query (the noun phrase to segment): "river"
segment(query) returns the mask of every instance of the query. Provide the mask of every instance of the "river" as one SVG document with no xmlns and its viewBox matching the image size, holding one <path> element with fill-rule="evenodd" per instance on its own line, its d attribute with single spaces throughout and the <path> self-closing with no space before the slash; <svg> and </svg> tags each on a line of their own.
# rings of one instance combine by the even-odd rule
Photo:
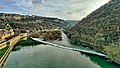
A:
<svg viewBox="0 0 120 68">
<path fill-rule="evenodd" d="M 86 54 L 75 51 L 63 49 L 56 47 L 46 44 L 36 44 L 32 43 L 35 45 L 28 46 L 27 42 L 25 45 L 27 46 L 19 46 L 21 44 L 17 45 L 20 47 L 20 49 L 13 51 L 11 53 L 6 62 L 4 66 L 4 68 L 120 68 L 119 65 L 117 65 L 113 63 L 108 62 L 104 57 L 101 57 L 96 55 Z M 72 47 L 76 47 L 80 48 L 77 46 L 73 46 L 75 45 L 69 43 L 69 41 L 67 37 L 63 32 L 62 34 L 62 41 L 52 41 L 52 43 L 60 44 L 64 46 Z M 81 47 L 83 48 L 81 45 L 80 49 Z"/>
</svg>

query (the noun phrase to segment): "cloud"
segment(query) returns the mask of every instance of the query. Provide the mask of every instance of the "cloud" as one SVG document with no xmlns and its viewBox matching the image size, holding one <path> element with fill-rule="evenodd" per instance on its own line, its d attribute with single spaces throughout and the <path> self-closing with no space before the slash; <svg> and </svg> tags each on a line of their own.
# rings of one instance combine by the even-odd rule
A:
<svg viewBox="0 0 120 68">
<path fill-rule="evenodd" d="M 0 5 L 0 10 L 4 9 L 4 7 Z"/>
<path fill-rule="evenodd" d="M 81 18 L 85 17 L 89 14 L 95 10 L 109 1 L 110 0 L 71 0 L 71 6 L 70 4 L 71 9 L 71 13 L 74 13 L 72 14 L 73 18 L 78 19 L 83 19 Z M 72 17 L 71 16 L 71 18 L 72 18 Z"/>
<path fill-rule="evenodd" d="M 9 5 L 13 8 L 10 10 L 14 10 L 16 12 L 28 14 L 34 14 L 44 16 L 56 17 L 66 19 L 77 19 L 79 20 L 86 16 L 93 11 L 109 1 L 110 0 L 3 0 L 6 1 L 8 4 L 9 2 Z"/>
</svg>

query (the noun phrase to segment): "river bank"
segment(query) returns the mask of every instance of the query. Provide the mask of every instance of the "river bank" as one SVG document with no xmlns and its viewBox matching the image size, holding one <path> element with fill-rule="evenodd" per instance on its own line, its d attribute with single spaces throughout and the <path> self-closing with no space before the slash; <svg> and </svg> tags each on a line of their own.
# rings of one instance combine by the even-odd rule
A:
<svg viewBox="0 0 120 68">
<path fill-rule="evenodd" d="M 74 32 L 67 33 L 66 31 L 66 33 L 72 44 L 75 44 L 79 46 L 80 45 L 85 46 L 83 47 L 88 47 L 102 53 L 107 55 L 107 59 L 108 57 L 110 62 L 114 62 L 120 65 L 120 49 L 118 43 L 117 44 L 115 43 L 109 43 L 101 41 L 97 42 L 97 40 L 96 40 L 91 37 L 92 40 L 89 39 L 85 36 L 79 36 L 79 34 Z"/>
<path fill-rule="evenodd" d="M 114 46 L 103 46 L 101 45 L 100 47 L 96 46 L 94 46 L 90 43 L 85 42 L 83 41 L 79 41 L 79 43 L 74 43 L 76 42 L 71 40 L 71 43 L 74 44 L 79 45 L 77 46 L 82 45 L 84 47 L 85 47 L 95 50 L 104 54 L 108 56 L 106 57 L 107 59 L 110 63 L 114 63 L 120 66 L 119 57 L 116 56 L 114 57 L 113 56 L 117 54 L 120 54 L 118 50 L 120 48 L 114 48 Z M 116 60 L 115 58 L 116 57 Z M 117 61 L 117 59 L 118 59 L 118 60 Z"/>
<path fill-rule="evenodd" d="M 60 29 L 52 29 L 50 30 L 46 30 L 33 32 L 31 34 L 31 31 L 28 35 L 28 37 L 39 38 L 43 39 L 45 41 L 50 41 L 57 40 L 61 40 L 62 36 L 61 38 L 61 33 Z"/>
</svg>

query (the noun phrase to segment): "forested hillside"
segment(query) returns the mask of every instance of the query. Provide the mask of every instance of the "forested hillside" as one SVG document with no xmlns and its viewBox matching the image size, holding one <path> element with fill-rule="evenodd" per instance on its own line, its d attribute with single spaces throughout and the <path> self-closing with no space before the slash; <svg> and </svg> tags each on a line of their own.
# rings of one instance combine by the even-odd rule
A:
<svg viewBox="0 0 120 68">
<path fill-rule="evenodd" d="M 70 38 L 72 42 L 77 44 L 81 44 L 83 45 L 91 48 L 101 52 L 107 55 L 110 59 L 110 60 L 115 62 L 119 64 L 120 64 L 120 0 L 111 0 L 111 1 L 101 7 L 95 11 L 91 13 L 91 14 L 84 18 L 77 24 L 73 27 L 71 28 L 67 34 L 69 38 Z"/>
<path fill-rule="evenodd" d="M 64 20 L 56 18 L 43 17 L 34 15 L 31 16 L 27 15 L 14 14 L 0 13 L 0 23 L 2 24 L 7 23 L 11 25 L 12 27 L 16 29 L 16 28 L 21 29 L 30 29 L 30 30 L 35 28 L 39 30 L 39 29 L 48 28 L 48 29 L 60 27 L 58 28 L 66 28 L 67 25 Z"/>
</svg>

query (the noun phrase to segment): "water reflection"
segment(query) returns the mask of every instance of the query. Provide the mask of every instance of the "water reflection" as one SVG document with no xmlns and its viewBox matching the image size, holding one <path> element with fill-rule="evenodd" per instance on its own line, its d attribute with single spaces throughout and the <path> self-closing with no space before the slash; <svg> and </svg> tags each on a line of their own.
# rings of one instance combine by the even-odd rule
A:
<svg viewBox="0 0 120 68">
<path fill-rule="evenodd" d="M 120 68 L 120 65 L 117 64 L 113 62 L 114 63 L 107 61 L 109 60 L 103 57 L 98 56 L 90 54 L 87 54 L 83 53 L 84 56 L 85 54 L 85 56 L 90 58 L 90 60 L 99 65 L 100 65 L 101 68 Z"/>
<path fill-rule="evenodd" d="M 86 56 L 80 54 L 80 52 L 77 52 L 68 50 L 62 49 L 47 45 L 42 44 L 37 46 L 31 47 L 22 47 L 21 50 L 12 52 L 10 55 L 10 56 L 7 61 L 4 68 L 100 68 L 100 66 L 93 62 L 91 62 L 91 61 L 88 57 L 84 57 Z"/>
<path fill-rule="evenodd" d="M 44 44 L 33 40 L 29 38 L 25 40 L 23 39 L 17 43 L 14 47 L 12 51 L 16 51 L 21 49 L 21 47 L 24 47 L 29 46 L 33 47 L 39 44 Z"/>
</svg>

